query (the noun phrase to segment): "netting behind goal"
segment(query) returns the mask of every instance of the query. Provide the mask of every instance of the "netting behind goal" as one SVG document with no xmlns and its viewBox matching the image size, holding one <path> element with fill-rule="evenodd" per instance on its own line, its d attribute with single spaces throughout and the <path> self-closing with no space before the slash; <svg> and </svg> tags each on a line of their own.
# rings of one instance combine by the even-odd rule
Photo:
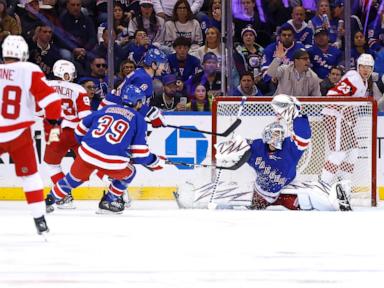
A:
<svg viewBox="0 0 384 288">
<path fill-rule="evenodd" d="M 346 99 L 342 98 L 308 97 L 299 99 L 302 104 L 302 112 L 308 115 L 312 131 L 312 137 L 311 144 L 304 154 L 299 163 L 297 180 L 317 180 L 326 162 L 327 156 L 334 150 L 354 151 L 354 153 L 349 152 L 336 174 L 335 180 L 350 180 L 352 187 L 352 202 L 356 205 L 376 205 L 376 126 L 377 112 L 376 105 L 372 100 L 364 98 Z M 236 129 L 234 133 L 250 139 L 255 138 L 261 138 L 261 132 L 266 125 L 276 120 L 271 104 L 271 97 L 253 97 L 247 99 L 240 117 L 242 124 Z M 219 97 L 214 100 L 212 111 L 213 131 L 219 133 L 225 130 L 236 120 L 240 106 L 241 97 Z M 247 168 L 242 167 L 239 171 L 223 171 L 226 180 L 243 181 L 248 181 L 252 176 Z M 213 137 L 212 144 L 223 141 L 223 137 Z M 349 155 L 357 156 L 357 160 L 353 161 Z M 212 155 L 216 154 L 212 145 Z"/>
</svg>

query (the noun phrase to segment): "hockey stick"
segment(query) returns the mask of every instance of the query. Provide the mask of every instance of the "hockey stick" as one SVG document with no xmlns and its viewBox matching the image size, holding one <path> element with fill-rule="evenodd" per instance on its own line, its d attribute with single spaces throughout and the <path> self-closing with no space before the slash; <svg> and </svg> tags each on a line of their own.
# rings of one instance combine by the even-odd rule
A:
<svg viewBox="0 0 384 288">
<path fill-rule="evenodd" d="M 219 136 L 226 137 L 230 135 L 237 127 L 239 127 L 242 122 L 242 120 L 238 117 L 240 116 L 243 109 L 246 100 L 246 96 L 243 96 L 240 104 L 239 105 L 239 111 L 236 119 L 224 132 L 220 133 L 193 128 L 189 127 L 179 126 L 167 124 L 166 128 L 167 127 L 184 130 L 190 131 Z"/>
<path fill-rule="evenodd" d="M 181 166 L 192 167 L 200 167 L 209 168 L 213 168 L 213 167 L 218 169 L 235 170 L 235 168 L 231 167 L 220 167 L 215 165 L 205 164 L 190 163 L 184 162 L 175 162 L 167 160 L 164 162 L 169 165 Z"/>
<path fill-rule="evenodd" d="M 208 205 L 208 209 L 212 210 L 216 209 L 218 205 L 217 204 L 213 202 L 217 189 L 217 187 L 219 183 L 220 176 L 223 169 L 219 167 L 218 168 L 218 173 L 215 180 L 212 193 L 210 197 Z M 239 110 L 237 116 L 237 118 L 234 123 L 238 121 L 240 122 L 239 124 L 240 126 L 241 121 L 240 116 L 241 116 L 244 105 L 247 98 L 246 96 L 243 96 L 241 102 L 239 106 Z M 237 169 L 237 168 L 238 167 L 234 168 Z"/>
</svg>

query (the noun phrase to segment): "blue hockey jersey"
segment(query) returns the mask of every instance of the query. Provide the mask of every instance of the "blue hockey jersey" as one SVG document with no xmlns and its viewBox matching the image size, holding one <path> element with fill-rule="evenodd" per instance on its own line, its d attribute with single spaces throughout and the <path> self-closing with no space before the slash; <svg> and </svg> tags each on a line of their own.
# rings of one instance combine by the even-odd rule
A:
<svg viewBox="0 0 384 288">
<path fill-rule="evenodd" d="M 75 134 L 80 145 L 79 150 L 79 156 L 86 162 L 101 168 L 111 170 L 117 170 L 126 168 L 131 159 L 136 163 L 147 165 L 152 163 L 156 158 L 155 154 L 150 153 L 146 140 L 147 125 L 142 115 L 133 109 L 116 105 L 110 105 L 87 116 L 80 122 L 75 131 Z"/>
<path fill-rule="evenodd" d="M 325 79 L 328 75 L 332 67 L 340 64 L 342 53 L 338 48 L 332 46 L 328 46 L 328 51 L 324 52 L 317 46 L 315 45 L 308 48 L 307 50 L 310 56 L 312 66 L 312 70 L 318 75 L 320 79 Z"/>
<path fill-rule="evenodd" d="M 251 155 L 247 163 L 255 170 L 256 174 L 255 188 L 262 194 L 273 199 L 277 198 L 280 190 L 294 180 L 296 173 L 298 163 L 305 150 L 309 145 L 311 137 L 311 130 L 307 116 L 299 116 L 293 120 L 293 130 L 290 136 L 285 138 L 282 146 L 282 150 L 277 150 L 273 152 L 270 152 L 267 145 L 260 139 L 254 140 L 251 145 Z"/>
</svg>

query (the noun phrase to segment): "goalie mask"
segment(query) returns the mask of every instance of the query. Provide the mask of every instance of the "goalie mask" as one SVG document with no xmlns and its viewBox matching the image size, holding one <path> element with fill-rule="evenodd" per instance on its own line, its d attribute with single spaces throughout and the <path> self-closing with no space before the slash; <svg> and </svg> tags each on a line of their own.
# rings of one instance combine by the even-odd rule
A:
<svg viewBox="0 0 384 288">
<path fill-rule="evenodd" d="M 267 125 L 264 129 L 262 134 L 262 138 L 263 142 L 272 146 L 276 149 L 280 150 L 282 149 L 282 145 L 285 138 L 285 131 L 284 126 L 277 122 L 273 122 L 273 123 Z"/>
</svg>

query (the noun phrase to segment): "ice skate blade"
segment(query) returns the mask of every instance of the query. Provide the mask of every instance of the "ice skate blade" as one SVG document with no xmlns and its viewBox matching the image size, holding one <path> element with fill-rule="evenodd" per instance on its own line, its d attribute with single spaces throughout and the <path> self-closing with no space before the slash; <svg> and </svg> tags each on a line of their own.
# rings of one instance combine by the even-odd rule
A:
<svg viewBox="0 0 384 288">
<path fill-rule="evenodd" d="M 76 209 L 76 206 L 72 204 L 66 204 L 62 205 L 56 205 L 57 208 L 63 210 L 71 210 Z"/>
<path fill-rule="evenodd" d="M 123 214 L 123 211 L 115 212 L 108 210 L 101 209 L 99 208 L 96 212 L 96 214 L 101 215 L 119 215 Z"/>
</svg>

